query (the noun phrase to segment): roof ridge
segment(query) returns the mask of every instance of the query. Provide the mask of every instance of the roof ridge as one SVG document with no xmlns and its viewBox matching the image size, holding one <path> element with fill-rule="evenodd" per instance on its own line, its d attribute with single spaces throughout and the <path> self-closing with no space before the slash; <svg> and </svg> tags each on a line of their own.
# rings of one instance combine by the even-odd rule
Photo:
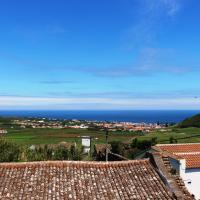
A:
<svg viewBox="0 0 200 200">
<path fill-rule="evenodd" d="M 200 153 L 200 152 L 179 152 L 181 153 L 177 152 L 176 154 L 176 152 L 173 154 L 180 155 L 199 155 Z"/>
<path fill-rule="evenodd" d="M 90 166 L 116 166 L 132 164 L 137 163 L 144 163 L 149 162 L 149 161 L 148 157 L 147 159 L 136 160 L 118 161 L 113 161 L 105 162 L 99 161 L 101 162 L 93 161 L 44 161 L 26 162 L 16 162 L 4 163 L 0 163 L 0 167 L 15 167 L 32 166 L 42 165 L 41 166 L 47 165 L 60 166 L 67 165 Z"/>
<path fill-rule="evenodd" d="M 189 145 L 200 145 L 200 143 L 171 143 L 169 144 L 156 144 L 155 146 L 159 147 L 162 146 L 176 146 Z"/>
</svg>

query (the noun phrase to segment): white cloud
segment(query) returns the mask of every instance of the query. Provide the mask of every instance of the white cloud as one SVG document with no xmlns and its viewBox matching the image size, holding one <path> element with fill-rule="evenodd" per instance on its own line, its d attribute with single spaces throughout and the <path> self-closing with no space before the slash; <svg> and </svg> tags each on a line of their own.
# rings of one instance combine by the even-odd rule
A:
<svg viewBox="0 0 200 200">
<path fill-rule="evenodd" d="M 162 0 L 163 3 L 166 8 L 167 13 L 169 16 L 173 16 L 177 14 L 181 7 L 181 3 L 180 0 Z"/>
<path fill-rule="evenodd" d="M 162 14 L 160 13 L 167 15 L 171 17 L 176 15 L 180 10 L 181 6 L 181 0 L 139 0 L 141 1 L 143 6 L 143 10 L 146 14 L 150 14 L 154 16 L 154 17 L 157 16 L 158 18 L 158 14 Z"/>
<path fill-rule="evenodd" d="M 134 16 L 136 16 L 136 19 L 132 27 L 131 27 L 127 33 L 127 35 L 129 42 L 127 49 L 133 49 L 133 46 L 141 46 L 152 45 L 157 39 L 157 35 L 161 32 L 164 25 L 166 23 L 172 22 L 172 19 L 174 19 L 180 11 L 184 0 L 137 0 L 138 4 L 137 10 L 135 11 L 134 9 Z M 130 43 L 132 43 L 132 47 L 131 48 Z"/>
<path fill-rule="evenodd" d="M 0 109 L 5 109 L 3 110 L 10 109 L 53 109 L 51 110 L 58 109 L 92 109 L 96 110 L 101 109 L 200 109 L 200 98 L 156 98 L 158 99 L 150 98 L 138 98 L 128 99 L 106 98 L 52 98 L 34 97 L 30 97 L 0 96 Z"/>
</svg>

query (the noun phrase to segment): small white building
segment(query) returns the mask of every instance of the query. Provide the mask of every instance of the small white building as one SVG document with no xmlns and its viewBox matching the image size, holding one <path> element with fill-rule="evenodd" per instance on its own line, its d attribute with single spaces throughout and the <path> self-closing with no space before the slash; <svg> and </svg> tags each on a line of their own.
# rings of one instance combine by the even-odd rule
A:
<svg viewBox="0 0 200 200">
<path fill-rule="evenodd" d="M 0 129 L 0 134 L 2 135 L 3 134 L 7 134 L 7 130 L 3 129 Z"/>
<path fill-rule="evenodd" d="M 157 150 L 161 151 L 167 154 L 169 158 L 170 163 L 172 167 L 175 171 L 181 177 L 185 184 L 189 192 L 195 196 L 195 199 L 200 200 L 200 143 L 186 143 L 184 144 L 166 144 L 156 145 Z"/>
<path fill-rule="evenodd" d="M 85 153 L 89 153 L 91 146 L 91 137 L 89 136 L 82 136 L 82 140 L 83 152 Z"/>
</svg>

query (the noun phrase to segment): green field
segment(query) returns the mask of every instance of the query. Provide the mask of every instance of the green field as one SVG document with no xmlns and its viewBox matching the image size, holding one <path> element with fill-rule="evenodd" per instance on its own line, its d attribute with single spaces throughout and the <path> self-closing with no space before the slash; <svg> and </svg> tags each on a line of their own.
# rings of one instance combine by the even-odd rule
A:
<svg viewBox="0 0 200 200">
<path fill-rule="evenodd" d="M 4 137 L 9 141 L 11 141 L 20 144 L 53 144 L 58 143 L 63 141 L 70 142 L 75 142 L 80 143 L 81 139 L 80 137 L 83 136 L 91 136 L 92 138 L 93 143 L 104 143 L 105 141 L 105 132 L 101 131 L 94 131 L 79 129 L 27 129 L 18 129 L 20 130 L 9 129 L 7 134 Z M 109 135 L 109 140 L 111 141 L 115 140 L 116 141 L 123 141 L 127 142 L 130 141 L 136 136 L 135 133 L 126 133 L 116 132 L 114 133 L 110 132 Z"/>
<path fill-rule="evenodd" d="M 176 138 L 178 143 L 189 143 L 200 142 L 200 128 L 192 128 L 194 127 L 188 128 L 181 128 L 171 127 L 173 128 L 168 128 L 166 132 L 156 131 L 152 133 L 150 133 L 140 137 L 139 139 L 143 140 L 146 139 L 150 139 L 154 137 L 157 137 L 158 143 L 169 143 L 170 136 L 171 137 Z"/>
<path fill-rule="evenodd" d="M 13 129 L 9 129 L 7 134 L 4 137 L 9 141 L 20 144 L 55 144 L 63 141 L 70 142 L 75 142 L 80 143 L 81 139 L 79 138 L 82 136 L 91 136 L 93 143 L 105 143 L 105 132 L 101 131 L 92 131 L 80 129 L 25 129 L 21 129 L 17 130 Z M 195 142 L 200 142 L 200 128 L 168 128 L 166 132 L 156 131 L 152 133 L 145 134 L 144 136 L 139 136 L 134 133 L 124 132 L 109 132 L 109 141 L 116 141 L 131 142 L 136 136 L 140 140 L 150 139 L 157 136 L 158 143 L 169 143 L 169 138 L 172 137 L 176 139 L 178 143 Z"/>
</svg>

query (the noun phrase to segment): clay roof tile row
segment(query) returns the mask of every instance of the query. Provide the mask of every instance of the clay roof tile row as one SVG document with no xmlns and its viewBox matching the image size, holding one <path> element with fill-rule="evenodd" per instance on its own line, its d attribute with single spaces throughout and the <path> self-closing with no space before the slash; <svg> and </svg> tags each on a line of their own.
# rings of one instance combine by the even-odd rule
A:
<svg viewBox="0 0 200 200">
<path fill-rule="evenodd" d="M 171 154 L 175 159 L 185 159 L 186 161 L 186 168 L 200 168 L 200 143 L 187 143 L 185 144 L 172 144 L 156 145 L 154 148 L 155 150 L 164 152 L 165 153 L 169 155 Z"/>
<path fill-rule="evenodd" d="M 126 200 L 133 199 L 141 200 L 152 199 L 157 200 L 155 199 L 169 200 L 173 199 L 172 195 L 167 189 L 158 175 L 150 163 L 150 161 L 146 159 L 147 160 L 133 161 L 111 162 L 106 163 L 88 162 L 58 161 L 48 161 L 28 163 L 18 163 L 0 164 L 0 199 L 16 199 L 31 200 L 29 199 L 48 200 L 80 199 L 95 200 L 115 200 L 122 199 Z"/>
</svg>

